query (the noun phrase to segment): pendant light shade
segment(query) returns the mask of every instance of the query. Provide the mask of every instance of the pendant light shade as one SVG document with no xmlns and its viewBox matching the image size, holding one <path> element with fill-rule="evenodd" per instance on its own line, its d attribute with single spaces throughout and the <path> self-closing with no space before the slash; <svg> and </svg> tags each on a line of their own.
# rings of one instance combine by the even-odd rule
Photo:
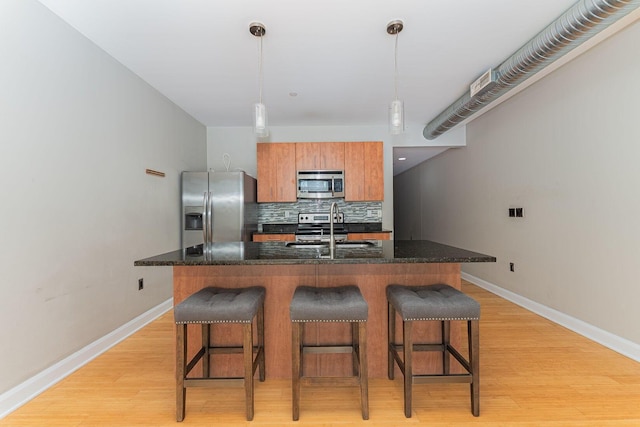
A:
<svg viewBox="0 0 640 427">
<path fill-rule="evenodd" d="M 389 108 L 389 130 L 391 134 L 400 134 L 404 132 L 404 110 L 403 101 L 397 99 L 392 101 Z"/>
<path fill-rule="evenodd" d="M 263 82 L 262 59 L 262 39 L 266 32 L 264 24 L 258 22 L 254 22 L 249 25 L 249 30 L 252 35 L 259 38 L 258 48 L 259 52 L 259 58 L 258 77 L 259 95 L 258 102 L 254 105 L 253 120 L 254 132 L 257 137 L 267 137 L 269 133 L 267 125 L 267 115 L 266 108 L 262 100 Z"/>
<path fill-rule="evenodd" d="M 398 91 L 397 87 L 398 73 L 397 59 L 398 41 L 398 34 L 403 30 L 403 22 L 400 20 L 395 20 L 387 23 L 387 33 L 391 35 L 395 35 L 394 60 L 394 90 L 395 96 L 389 107 L 389 132 L 392 134 L 400 134 L 404 132 L 404 108 L 403 101 L 398 99 Z"/>
<path fill-rule="evenodd" d="M 268 136 L 267 119 L 266 106 L 262 103 L 255 103 L 254 106 L 254 133 L 260 137 L 264 137 Z"/>
</svg>

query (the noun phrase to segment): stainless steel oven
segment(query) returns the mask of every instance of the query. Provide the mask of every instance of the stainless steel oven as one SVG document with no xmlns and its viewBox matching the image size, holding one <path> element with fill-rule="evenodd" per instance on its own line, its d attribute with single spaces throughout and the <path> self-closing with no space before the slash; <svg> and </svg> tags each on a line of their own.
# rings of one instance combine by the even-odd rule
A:
<svg viewBox="0 0 640 427">
<path fill-rule="evenodd" d="M 306 170 L 297 172 L 297 198 L 305 199 L 338 198 L 344 198 L 344 171 L 338 170 Z"/>
<path fill-rule="evenodd" d="M 298 216 L 298 225 L 296 233 L 296 241 L 301 242 L 307 242 L 311 241 L 320 242 L 328 242 L 330 239 L 330 222 L 328 213 L 300 213 Z M 333 219 L 334 225 L 334 239 L 339 242 L 347 240 L 347 234 L 345 230 L 343 214 L 340 212 L 335 214 Z"/>
</svg>

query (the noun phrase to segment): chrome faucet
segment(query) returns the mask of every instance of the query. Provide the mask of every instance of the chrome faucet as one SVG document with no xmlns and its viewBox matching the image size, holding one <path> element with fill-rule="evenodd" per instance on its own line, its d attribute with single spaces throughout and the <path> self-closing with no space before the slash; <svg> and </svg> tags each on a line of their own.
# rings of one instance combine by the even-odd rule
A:
<svg viewBox="0 0 640 427">
<path fill-rule="evenodd" d="M 329 219 L 330 223 L 330 239 L 329 246 L 331 258 L 335 257 L 334 256 L 335 247 L 334 222 L 334 214 L 338 217 L 339 211 L 338 206 L 336 202 L 332 202 L 330 209 Z"/>
</svg>

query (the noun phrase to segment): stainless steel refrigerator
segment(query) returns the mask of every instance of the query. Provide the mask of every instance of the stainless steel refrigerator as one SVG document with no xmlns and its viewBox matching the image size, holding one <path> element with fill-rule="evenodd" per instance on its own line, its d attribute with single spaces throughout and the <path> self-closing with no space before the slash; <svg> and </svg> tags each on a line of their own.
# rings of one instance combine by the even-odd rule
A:
<svg viewBox="0 0 640 427">
<path fill-rule="evenodd" d="M 251 177 L 242 171 L 224 172 L 194 172 L 184 171 L 181 176 L 182 200 L 182 222 L 181 226 L 182 244 L 183 249 L 191 248 L 202 243 L 251 241 L 253 232 L 257 230 L 257 187 L 255 178 Z"/>
</svg>

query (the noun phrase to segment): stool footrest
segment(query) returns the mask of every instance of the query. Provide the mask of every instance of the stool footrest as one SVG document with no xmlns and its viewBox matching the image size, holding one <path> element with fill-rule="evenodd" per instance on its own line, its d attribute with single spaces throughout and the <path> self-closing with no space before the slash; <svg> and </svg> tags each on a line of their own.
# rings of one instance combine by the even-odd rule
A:
<svg viewBox="0 0 640 427">
<path fill-rule="evenodd" d="M 303 353 L 313 354 L 334 353 L 353 353 L 353 347 L 350 345 L 309 345 L 305 344 L 303 347 Z"/>
<path fill-rule="evenodd" d="M 209 347 L 208 350 L 209 355 L 216 354 L 243 354 L 243 347 Z M 205 355 L 205 349 L 203 346 L 187 365 L 185 371 L 187 375 L 193 368 Z M 255 371 L 259 357 L 264 350 L 264 348 L 260 346 L 254 346 L 253 351 L 255 354 L 254 367 L 254 371 Z"/>
<path fill-rule="evenodd" d="M 241 346 L 232 346 L 224 347 L 212 346 L 208 348 L 209 354 L 242 354 L 243 352 L 243 347 Z M 254 345 L 253 350 L 254 352 L 257 351 L 258 347 Z"/>
<path fill-rule="evenodd" d="M 304 377 L 300 378 L 300 384 L 309 386 L 310 385 L 338 386 L 357 386 L 360 384 L 358 375 L 351 377 Z"/>
<path fill-rule="evenodd" d="M 188 378 L 184 380 L 184 385 L 188 387 L 217 387 L 226 385 L 227 386 L 240 386 L 244 385 L 244 377 L 200 377 L 198 378 Z"/>
<path fill-rule="evenodd" d="M 472 378 L 471 374 L 448 374 L 444 375 L 412 375 L 412 384 L 434 384 L 457 383 L 472 383 Z"/>
<path fill-rule="evenodd" d="M 447 343 L 446 349 L 462 366 L 467 372 L 471 373 L 471 367 L 468 360 L 458 352 L 456 348 L 448 344 Z M 445 345 L 441 344 L 412 344 L 413 351 L 437 351 L 441 352 L 445 350 Z M 403 346 L 400 344 L 390 344 L 389 349 L 401 370 L 404 374 L 404 364 L 402 359 L 400 358 L 399 353 L 403 351 Z"/>
<path fill-rule="evenodd" d="M 412 344 L 413 351 L 437 351 L 441 352 L 444 351 L 444 345 L 435 343 L 433 344 Z M 392 344 L 391 346 L 395 351 L 400 352 L 404 349 L 402 344 Z"/>
</svg>

